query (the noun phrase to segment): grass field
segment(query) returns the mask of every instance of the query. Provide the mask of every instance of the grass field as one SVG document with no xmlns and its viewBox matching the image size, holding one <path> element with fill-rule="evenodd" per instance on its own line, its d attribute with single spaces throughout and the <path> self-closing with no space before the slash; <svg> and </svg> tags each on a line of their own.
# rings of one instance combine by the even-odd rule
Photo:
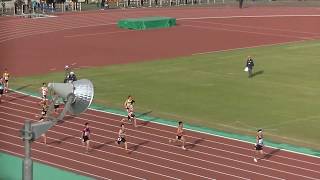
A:
<svg viewBox="0 0 320 180">
<path fill-rule="evenodd" d="M 319 74 L 320 58 L 320 41 L 309 41 L 300 43 L 221 52 L 162 60 L 130 64 L 77 70 L 76 72 L 80 78 L 86 78 L 92 80 L 95 86 L 95 102 L 114 108 L 121 108 L 123 102 L 129 93 L 136 98 L 136 110 L 140 112 L 152 111 L 151 116 L 181 120 L 194 124 L 205 126 L 230 132 L 253 135 L 257 128 L 264 128 L 266 137 L 276 141 L 320 149 L 320 135 L 318 131 L 320 126 L 320 91 Z M 10 84 L 16 88 L 24 87 L 24 90 L 37 90 L 43 82 L 57 82 L 63 80 L 63 72 L 37 76 L 16 78 Z M 243 70 L 247 55 L 252 55 L 255 59 L 255 76 L 249 79 Z"/>
</svg>

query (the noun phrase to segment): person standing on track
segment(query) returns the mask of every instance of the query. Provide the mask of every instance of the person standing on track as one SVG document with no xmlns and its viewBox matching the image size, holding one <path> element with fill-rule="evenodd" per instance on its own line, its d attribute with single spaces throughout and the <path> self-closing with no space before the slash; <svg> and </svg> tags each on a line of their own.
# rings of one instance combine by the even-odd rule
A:
<svg viewBox="0 0 320 180">
<path fill-rule="evenodd" d="M 5 87 L 3 78 L 1 76 L 0 81 L 0 102 L 1 104 L 3 93 L 4 93 L 4 89 Z"/>
<path fill-rule="evenodd" d="M 47 87 L 46 83 L 43 83 L 42 88 L 41 86 L 40 91 L 42 96 L 42 100 L 47 100 L 48 91 L 48 87 Z"/>
<path fill-rule="evenodd" d="M 8 93 L 9 87 L 9 79 L 10 75 L 6 67 L 4 70 L 3 76 L 4 84 L 4 93 Z"/>
<path fill-rule="evenodd" d="M 169 143 L 175 142 L 178 141 L 182 142 L 182 149 L 185 150 L 186 150 L 185 145 L 184 147 L 186 140 L 184 136 L 183 123 L 182 121 L 179 121 L 178 125 L 177 132 L 175 139 L 169 139 Z"/>
<path fill-rule="evenodd" d="M 82 131 L 82 134 L 80 139 L 82 139 L 82 143 L 85 147 L 86 149 L 86 153 L 90 152 L 89 151 L 89 147 L 90 137 L 91 132 L 89 127 L 89 123 L 87 122 L 85 123 L 85 127 Z"/>
<path fill-rule="evenodd" d="M 259 129 L 257 132 L 256 140 L 255 149 L 254 162 L 257 162 L 258 161 L 257 157 L 260 155 L 258 154 L 262 155 L 264 154 L 263 149 L 264 146 L 263 139 L 262 129 Z"/>
<path fill-rule="evenodd" d="M 122 143 L 120 142 L 124 143 L 124 147 L 126 151 L 128 150 L 127 148 L 126 133 L 125 127 L 123 122 L 120 127 L 122 128 L 119 129 L 118 136 L 118 137 L 115 143 L 119 145 Z"/>
</svg>

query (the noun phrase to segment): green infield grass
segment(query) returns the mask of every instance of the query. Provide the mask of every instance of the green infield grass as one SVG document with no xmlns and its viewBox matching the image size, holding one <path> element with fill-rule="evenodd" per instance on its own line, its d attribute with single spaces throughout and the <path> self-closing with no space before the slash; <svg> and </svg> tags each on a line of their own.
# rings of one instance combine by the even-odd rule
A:
<svg viewBox="0 0 320 180">
<path fill-rule="evenodd" d="M 249 135 L 254 135 L 257 128 L 264 128 L 266 138 L 281 142 L 320 149 L 320 108 L 320 41 L 308 41 L 304 42 L 255 48 L 235 50 L 161 60 L 83 69 L 75 70 L 78 77 L 92 80 L 95 87 L 95 103 L 114 108 L 122 108 L 123 102 L 128 95 L 133 95 L 136 101 L 136 112 L 151 112 L 150 116 L 179 120 L 194 124 L 231 132 Z M 14 78 L 11 82 L 12 87 L 30 91 L 38 90 L 43 82 L 57 82 L 63 80 L 64 72 L 57 72 L 44 75 Z M 255 60 L 255 74 L 254 78 L 248 78 L 247 73 L 243 71 L 247 55 L 253 56 Z"/>
</svg>

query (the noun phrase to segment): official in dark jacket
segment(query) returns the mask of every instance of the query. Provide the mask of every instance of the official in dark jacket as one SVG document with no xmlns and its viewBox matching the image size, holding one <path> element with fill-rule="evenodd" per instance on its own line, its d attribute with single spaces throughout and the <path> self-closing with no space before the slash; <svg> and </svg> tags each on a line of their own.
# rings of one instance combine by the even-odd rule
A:
<svg viewBox="0 0 320 180">
<path fill-rule="evenodd" d="M 74 72 L 70 72 L 66 77 L 65 76 L 64 83 L 71 83 L 78 80 L 77 79 L 77 78 Z"/>
<path fill-rule="evenodd" d="M 248 74 L 249 76 L 247 77 L 251 78 L 253 74 L 254 61 L 252 57 L 248 56 L 246 64 L 246 66 L 248 69 Z"/>
</svg>

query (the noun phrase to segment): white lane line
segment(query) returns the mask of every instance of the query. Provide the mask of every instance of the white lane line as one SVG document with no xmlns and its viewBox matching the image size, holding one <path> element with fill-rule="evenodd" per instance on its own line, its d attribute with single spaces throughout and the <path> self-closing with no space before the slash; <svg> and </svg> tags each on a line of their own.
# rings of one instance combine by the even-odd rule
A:
<svg viewBox="0 0 320 180">
<path fill-rule="evenodd" d="M 241 30 L 224 28 L 220 28 L 204 26 L 196 25 L 191 25 L 181 24 L 180 26 L 184 27 L 188 27 L 202 29 L 218 31 L 226 31 L 235 32 L 251 34 L 266 36 L 276 37 L 287 38 L 292 38 L 304 40 L 310 40 L 313 38 L 311 37 L 303 37 L 299 36 L 287 35 L 271 33 L 266 33 L 253 31 Z"/>
<path fill-rule="evenodd" d="M 54 163 L 44 160 L 37 158 L 33 157 L 31 158 L 40 162 L 44 163 L 58 167 L 72 171 L 77 172 L 80 174 L 84 174 L 94 177 L 102 179 L 112 180 L 108 178 L 93 174 L 80 170 L 72 168 L 62 165 Z M 0 151 L 9 153 L 10 154 L 21 157 L 22 159 L 24 156 L 24 154 L 17 153 L 12 151 L 0 148 Z"/>
<path fill-rule="evenodd" d="M 47 155 L 56 157 L 67 160 L 78 163 L 83 164 L 87 166 L 90 166 L 95 168 L 104 170 L 113 172 L 119 174 L 127 176 L 133 178 L 144 180 L 144 178 L 142 178 L 135 176 L 120 172 L 109 169 L 104 168 L 99 166 L 94 165 L 87 162 L 84 162 L 80 161 L 65 157 L 54 154 L 39 150 L 35 148 L 32 148 L 33 151 L 36 151 Z M 25 147 L 24 146 L 16 144 L 2 140 L 0 140 L 0 142 L 2 142 L 6 144 L 11 144 L 9 145 L 16 146 L 21 148 Z M 4 134 L 8 136 L 11 136 L 16 138 L 21 139 L 21 137 L 10 135 L 0 132 L 0 134 Z M 84 155 L 83 153 L 79 153 L 79 154 Z M 36 142 L 34 143 L 38 143 L 40 142 Z M 51 146 L 49 145 L 48 145 L 49 147 Z M 53 147 L 52 145 L 51 147 Z M 56 146 L 55 148 L 57 148 Z"/>
<path fill-rule="evenodd" d="M 228 144 L 220 142 L 207 139 L 204 139 L 204 141 L 208 142 L 222 145 L 240 149 L 252 152 L 256 151 L 255 150 L 249 149 L 246 147 L 242 147 L 230 144 Z M 298 159 L 287 157 L 279 155 L 272 155 L 278 157 L 295 161 L 304 163 L 313 165 L 320 166 L 320 164 L 315 163 Z M 82 113 L 82 115 L 85 115 L 99 118 L 104 119 L 110 120 L 111 121 L 118 122 L 118 120 L 110 118 L 97 115 L 86 113 Z M 167 134 L 170 134 L 175 135 L 175 132 L 151 127 L 145 126 L 142 127 L 144 128 L 151 129 L 157 131 L 163 132 Z M 186 135 L 184 136 L 192 138 L 195 140 L 199 139 L 201 137 L 189 136 L 191 135 Z M 103 123 L 101 122 L 101 124 L 107 125 L 109 124 Z M 243 142 L 246 144 L 248 144 L 248 142 Z M 127 116 L 123 116 L 121 117 L 125 117 Z M 96 122 L 99 123 L 100 123 L 100 122 Z M 120 114 L 119 116 L 121 116 Z M 201 144 L 200 146 L 202 146 Z"/>
<path fill-rule="evenodd" d="M 113 161 L 101 158 L 99 158 L 89 154 L 76 152 L 65 148 L 61 148 L 56 146 L 47 145 L 48 147 L 52 147 L 59 150 L 66 151 L 70 153 L 78 154 L 80 156 L 86 156 L 95 159 L 103 161 L 108 162 L 122 166 L 124 166 L 128 168 L 132 168 L 138 170 L 144 171 L 153 174 L 157 174 L 155 175 L 166 177 L 166 178 L 179 180 L 181 179 L 169 176 L 154 172 L 139 168 L 132 166 L 127 165 Z M 54 155 L 56 156 L 65 159 L 70 160 L 84 164 L 97 168 L 100 166 L 90 165 L 89 163 L 76 160 L 68 158 L 63 156 L 58 155 Z M 131 175 L 124 173 L 119 172 L 117 171 L 113 171 L 116 172 L 119 174 L 122 174 L 127 176 L 139 179 L 145 179 Z M 2 134 L 5 136 L 9 136 L 14 138 L 21 139 L 21 137 L 12 135 L 10 134 L 0 132 L 0 134 Z M 24 146 L 1 140 L 0 141 L 2 142 L 13 145 L 21 147 L 25 147 Z M 53 154 L 42 151 L 35 148 L 32 148 L 32 150 L 40 152 L 51 155 L 53 155 Z M 108 169 L 100 167 L 100 169 L 102 169 L 110 171 L 110 169 Z M 35 142 L 33 143 L 41 144 L 43 144 L 39 142 Z"/>
<path fill-rule="evenodd" d="M 110 32 L 105 32 L 97 33 L 93 33 L 81 34 L 73 35 L 63 36 L 66 38 L 83 37 L 94 36 L 100 35 L 115 34 L 119 33 L 134 32 L 132 31 L 112 31 Z"/>
<path fill-rule="evenodd" d="M 1 33 L 1 37 L 2 39 L 7 37 L 8 36 L 16 36 L 18 35 L 23 36 L 29 34 L 37 34 L 37 32 L 52 32 L 61 31 L 59 30 L 74 28 L 74 27 L 86 25 L 87 26 L 91 24 L 97 24 L 93 22 L 84 23 L 82 22 L 73 23 L 69 22 L 54 22 L 51 24 L 44 24 L 32 26 L 33 25 L 23 26 L 22 28 L 14 27 L 8 27 L 8 29 L 5 33 Z"/>
<path fill-rule="evenodd" d="M 246 25 L 233 24 L 229 23 L 222 23 L 214 22 L 200 21 L 184 20 L 185 22 L 198 23 L 206 24 L 211 25 L 217 25 L 228 26 L 235 27 L 246 28 L 251 29 L 264 30 L 278 31 L 288 33 L 288 32 L 293 33 L 303 34 L 314 35 L 319 36 L 320 34 L 319 33 L 315 33 L 302 31 L 296 31 L 289 29 L 274 28 L 262 27 Z"/>
<path fill-rule="evenodd" d="M 80 26 L 86 25 L 99 24 L 103 23 L 104 24 L 109 21 L 113 21 L 108 18 L 103 17 L 102 19 L 101 17 L 93 19 L 88 17 L 83 17 L 85 18 L 79 18 L 75 20 L 74 18 L 67 18 L 51 20 L 48 20 L 40 22 L 20 22 L 13 24 L 14 23 L 9 23 L 5 26 L 0 29 L 2 30 L 6 30 L 6 28 L 15 27 L 18 29 L 27 29 L 31 28 L 34 29 L 44 27 L 56 27 L 60 25 L 77 26 L 82 25 Z M 114 19 L 113 22 L 116 22 Z"/>
<path fill-rule="evenodd" d="M 277 177 L 276 177 L 258 173 L 253 171 L 243 169 L 214 162 L 212 162 L 184 155 L 167 151 L 150 147 L 142 145 L 139 146 L 143 147 L 157 151 L 163 152 L 175 155 L 175 156 L 179 156 L 192 159 L 201 161 L 216 165 L 218 165 L 229 168 L 247 172 L 264 176 L 275 179 L 282 179 Z M 210 170 L 210 171 L 225 175 L 234 177 L 242 179 L 248 179 L 243 177 L 242 177 L 226 173 L 220 171 Z M 149 154 L 145 153 L 135 152 L 141 154 L 162 159 L 169 160 L 167 159 L 162 157 L 156 156 Z M 78 130 L 58 125 L 55 126 L 60 127 L 68 130 L 77 131 L 78 133 Z M 113 140 L 116 138 L 111 138 L 104 136 L 96 134 L 93 135 L 103 138 L 107 138 Z M 21 118 L 28 118 L 22 116 L 10 114 L 8 113 L 3 113 L 5 114 Z M 181 161 L 168 160 L 170 161 L 187 165 L 191 166 L 190 165 L 190 164 L 179 162 Z M 67 134 L 59 132 L 58 133 L 50 130 L 48 131 L 51 132 L 59 134 L 63 134 L 68 136 L 70 134 Z M 14 123 L 14 121 L 11 121 L 6 119 L 0 118 L 0 119 L 4 120 L 8 122 Z M 106 130 L 106 132 L 114 133 L 116 137 L 117 134 L 118 133 Z M 148 141 L 150 141 L 151 140 L 141 138 L 141 140 Z M 104 142 L 94 141 L 92 142 L 102 143 Z M 129 144 L 138 145 L 138 144 L 133 143 L 129 143 Z M 173 147 L 180 149 L 182 148 L 174 146 Z M 165 144 L 162 143 L 157 143 L 163 145 Z M 164 145 L 166 146 L 170 146 L 166 144 Z M 199 167 L 197 168 L 202 168 L 203 170 L 203 167 Z M 76 125 L 78 124 L 73 123 Z M 11 127 L 6 127 L 9 128 Z M 93 128 L 96 129 L 98 128 Z"/>
<path fill-rule="evenodd" d="M 69 30 L 82 28 L 91 27 L 104 26 L 113 25 L 117 23 L 105 23 L 103 24 L 98 24 L 86 25 L 75 27 L 66 28 L 62 28 L 57 30 L 49 31 L 41 31 L 37 33 L 24 34 L 20 36 L 16 37 L 8 38 L 0 41 L 0 43 L 2 43 L 8 41 L 17 39 L 30 36 L 35 35 L 37 35 L 49 33 L 57 32 L 65 30 Z"/>
<path fill-rule="evenodd" d="M 210 19 L 226 19 L 243 18 L 269 18 L 286 17 L 320 17 L 320 15 L 318 14 L 313 14 L 307 15 L 303 14 L 297 15 L 298 14 L 294 14 L 290 15 L 259 15 L 251 16 L 253 15 L 236 16 L 211 16 L 197 17 L 193 17 L 179 18 L 176 20 L 193 20 Z"/>
<path fill-rule="evenodd" d="M 280 17 L 319 17 L 320 15 L 314 14 L 312 15 L 271 15 L 251 16 L 231 16 L 211 17 L 191 17 L 177 18 L 177 20 L 191 20 L 210 19 L 219 19 L 226 18 L 230 19 L 235 18 L 268 18 L 273 17 L 271 18 Z M 93 24 L 88 26 L 83 25 L 81 26 L 75 26 L 75 19 L 77 19 L 69 16 L 67 20 L 61 19 L 56 20 L 52 20 L 52 24 L 60 21 L 61 22 L 66 21 L 64 22 L 70 21 L 69 25 L 70 23 L 72 26 L 67 28 L 63 28 L 58 30 L 50 31 L 43 31 L 39 33 L 42 34 L 60 31 L 68 29 L 80 28 L 87 27 L 92 27 L 106 25 L 115 24 L 117 23 L 106 23 L 108 24 L 102 23 Z M 25 35 L 23 34 L 20 36 L 5 39 L 0 41 L 0 43 L 7 41 L 16 39 L 28 36 L 36 35 L 38 33 L 34 33 L 30 34 L 30 33 Z M 92 23 L 90 20 L 91 17 L 89 15 L 89 17 L 81 19 L 78 20 L 82 21 L 80 20 L 85 21 L 87 20 L 87 22 Z M 102 18 L 98 18 L 99 21 Z M 46 27 L 42 25 L 41 25 L 41 27 Z M 24 24 L 22 21 L 21 24 Z M 68 23 L 65 23 L 63 24 L 67 24 Z M 108 18 L 107 18 L 108 20 L 110 19 Z"/>
<path fill-rule="evenodd" d="M 254 150 L 242 147 L 236 146 L 229 144 L 218 142 L 219 141 L 206 140 L 206 141 L 223 145 L 235 148 L 243 149 L 244 150 L 248 150 L 252 152 L 254 151 Z M 287 157 L 278 155 L 273 155 L 275 156 L 296 161 L 310 164 L 318 166 L 320 166 L 320 164 L 310 162 L 297 159 Z M 118 120 L 106 117 L 95 115 L 94 114 L 82 113 L 85 115 L 89 115 L 91 116 L 100 118 L 110 120 L 115 122 L 119 122 Z M 145 126 L 144 128 L 146 128 L 163 132 L 172 134 L 176 134 L 174 132 L 158 129 L 150 127 Z M 19 99 L 19 100 L 32 103 L 34 104 L 38 104 L 36 102 L 24 99 Z M 109 124 L 97 121 L 96 123 L 105 125 L 109 125 Z M 195 137 L 186 135 L 186 137 L 190 137 L 192 138 L 199 139 L 199 137 Z M 202 146 L 206 147 L 208 146 L 200 145 L 199 144 L 196 146 Z M 124 117 L 123 116 L 118 114 L 113 114 L 116 115 L 120 116 Z M 16 104 L 22 106 L 24 106 L 21 104 Z M 16 97 L 10 96 L 8 96 L 14 98 Z M 30 108 L 32 107 L 26 106 L 24 107 L 28 107 Z M 243 142 L 247 144 L 249 143 L 247 142 Z M 100 111 L 104 113 L 106 112 Z M 273 162 L 275 161 L 270 161 Z M 173 127 L 172 125 L 171 127 Z M 252 144 L 251 142 L 250 144 Z"/>
<path fill-rule="evenodd" d="M 156 156 L 146 153 L 138 152 L 134 152 L 137 153 L 145 155 L 152 157 L 161 159 L 173 162 L 178 163 L 185 165 L 190 166 L 197 168 L 203 169 L 209 171 L 215 172 L 217 173 L 226 175 L 242 179 L 247 179 L 242 177 L 226 173 L 209 169 L 202 167 L 196 166 L 178 161 L 173 160 L 157 156 Z M 243 171 L 243 169 L 238 168 L 222 164 L 204 160 L 197 158 L 192 157 L 170 152 L 163 150 L 158 149 L 142 145 L 141 147 L 144 147 L 155 150 L 155 151 L 159 151 L 175 155 L 176 156 L 180 156 L 197 160 L 204 162 L 210 163 L 211 164 L 218 165 L 235 169 Z M 277 177 L 276 177 L 265 174 L 263 174 L 247 170 L 244 170 L 251 173 L 260 175 L 275 179 L 282 179 Z M 49 132 L 54 132 L 52 133 L 60 134 L 68 136 L 72 136 L 74 135 L 66 134 L 61 132 L 57 132 L 49 130 Z M 12 121 L 6 119 L 0 118 L 1 119 L 8 122 L 17 124 L 21 125 L 23 124 Z M 71 128 L 66 127 L 57 125 L 59 127 L 70 130 L 76 131 L 78 131 Z M 105 136 L 101 136 L 101 135 L 96 134 L 94 135 L 103 138 L 107 138 L 113 140 L 114 140 L 114 138 L 110 138 Z M 103 142 L 95 141 L 91 141 L 101 144 L 103 144 Z M 117 146 L 108 145 L 108 146 L 115 147 L 121 149 L 123 149 Z M 138 145 L 138 144 L 133 143 L 129 143 L 129 144 Z M 15 129 L 10 127 L 6 127 L 9 128 L 16 130 Z M 116 155 L 117 154 L 109 153 L 110 154 Z M 104 152 L 106 151 L 101 151 Z"/>
<path fill-rule="evenodd" d="M 192 175 L 200 177 L 206 179 L 213 179 L 208 177 L 207 177 L 192 173 L 191 173 L 177 169 L 167 167 L 159 165 L 154 163 L 148 162 L 141 160 L 133 158 L 126 156 L 121 155 L 112 153 L 106 151 L 98 150 L 100 149 L 95 149 L 95 151 L 103 152 L 104 153 L 109 154 L 120 157 L 136 161 L 142 162 L 148 164 L 155 165 L 153 166 L 158 166 L 162 168 L 169 169 L 173 171 L 178 171 L 183 173 Z M 78 148 L 83 148 L 83 146 L 76 144 L 64 141 L 64 143 L 69 144 L 76 146 L 80 147 Z M 0 126 L 2 127 L 14 130 L 15 131 L 19 131 L 19 129 L 14 128 L 1 125 Z M 49 130 L 49 132 L 53 132 L 53 133 L 65 135 L 70 136 L 70 134 L 60 133 L 53 131 Z M 1 118 L 0 119 L 4 120 L 8 122 L 14 123 L 16 122 L 8 120 Z M 58 139 L 47 137 L 47 139 L 60 140 Z M 22 126 L 24 124 L 22 123 L 15 123 Z M 1 133 L 0 131 L 0 134 L 2 134 L 6 135 L 6 133 Z M 17 136 L 10 135 L 9 136 L 15 137 Z M 79 153 L 78 152 L 70 150 L 71 151 L 77 153 Z M 118 147 L 119 149 L 123 149 L 124 148 Z M 98 141 L 90 141 L 92 142 L 96 142 Z M 74 136 L 72 137 L 79 138 L 75 136 Z M 109 146 L 113 147 L 114 146 L 108 145 Z M 100 143 L 104 144 L 101 142 L 97 142 Z M 175 178 L 171 177 L 174 179 L 177 179 Z M 111 138 L 114 139 L 116 138 Z M 57 146 L 52 146 L 55 147 Z M 74 131 L 76 131 L 75 129 Z"/>
<path fill-rule="evenodd" d="M 97 151 L 107 154 L 109 154 L 120 157 L 133 160 L 135 161 L 139 161 L 145 163 L 150 164 L 175 171 L 184 172 L 182 173 L 190 174 L 195 176 L 199 176 L 206 179 L 210 179 L 213 180 L 213 179 L 208 177 L 202 176 L 198 174 L 195 174 L 183 171 L 178 169 L 161 166 L 153 163 L 147 162 L 137 159 L 126 156 L 121 155 L 105 151 L 97 149 L 94 150 Z M 213 170 L 206 168 L 200 167 L 193 165 L 177 161 L 172 160 L 165 158 L 161 158 L 161 157 L 139 152 L 139 154 L 141 154 L 156 158 L 162 159 L 168 161 L 174 162 L 175 163 L 179 163 L 185 165 L 190 166 L 194 168 L 198 168 L 222 174 L 227 175 L 238 178 L 247 180 L 249 179 L 233 175 L 228 174 L 218 171 Z M 78 137 L 70 134 L 66 134 L 61 132 L 57 132 L 55 131 L 49 130 L 49 132 L 62 135 L 71 136 L 75 138 L 79 138 Z M 6 119 L 0 118 L 1 119 L 8 122 L 21 125 L 22 127 L 23 123 L 19 123 L 12 121 Z M 73 145 L 82 148 L 83 146 L 73 143 L 65 141 L 64 142 L 64 143 Z M 14 128 L 1 125 L 0 126 L 2 127 L 14 130 L 15 131 L 19 131 L 19 129 Z M 115 146 L 107 144 L 105 145 L 108 146 L 116 148 L 123 150 L 124 149 L 118 146 Z M 89 142 L 96 142 L 94 143 L 104 144 L 103 142 L 95 141 L 90 140 L 92 141 Z M 58 139 L 47 137 L 47 139 L 50 139 L 58 141 L 60 140 Z M 70 128 L 67 128 L 65 129 L 70 129 L 74 131 L 78 131 Z M 114 140 L 116 138 L 110 138 L 108 137 L 106 138 Z M 129 144 L 137 145 L 139 144 L 130 143 Z M 268 176 L 266 177 L 271 177 L 272 179 L 272 176 Z M 273 178 L 276 179 L 281 179 L 279 178 Z M 101 136 L 102 138 L 104 137 L 102 136 Z M 66 127 L 61 127 L 64 128 Z M 1 131 L 0 133 L 1 135 Z"/>
<path fill-rule="evenodd" d="M 230 161 L 234 161 L 236 162 L 245 164 L 253 166 L 258 166 L 255 164 L 249 163 L 233 159 L 221 156 L 211 154 L 199 151 L 193 150 L 188 150 L 190 151 L 214 157 L 225 159 Z M 309 177 L 285 171 L 275 169 L 268 167 L 263 166 L 262 168 L 268 169 L 276 171 L 293 175 L 297 176 L 301 176 L 306 178 L 313 179 L 312 177 Z M 252 156 L 245 155 L 237 153 L 224 150 L 216 149 L 218 148 L 213 148 L 206 146 L 205 147 L 216 150 L 238 155 L 242 156 L 247 157 L 251 160 Z M 16 111 L 24 112 L 24 113 L 36 115 L 36 114 L 28 112 L 22 110 L 14 109 L 9 107 L 1 106 L 0 104 L 0 107 L 2 107 Z M 153 135 L 154 136 L 163 138 L 168 139 L 168 138 L 162 136 L 156 135 L 151 134 L 134 130 L 131 131 L 134 131 L 139 132 L 145 134 L 147 134 L 151 136 Z M 304 169 L 296 166 L 289 165 L 282 163 L 265 160 L 267 161 L 275 163 L 293 167 L 297 168 Z M 79 119 L 86 120 L 86 121 L 94 123 L 95 121 L 83 118 L 77 117 L 75 118 Z M 143 140 L 151 141 L 151 140 L 138 137 L 134 136 L 129 136 L 127 137 L 132 137 Z M 107 132 L 116 133 L 107 130 L 95 127 L 95 129 L 96 129 Z M 160 142 L 158 142 L 152 141 L 155 143 L 161 144 L 166 146 L 170 146 L 168 144 L 164 144 Z M 67 123 L 78 125 L 80 125 L 79 124 L 68 121 Z M 8 115 L 17 116 L 12 114 L 1 112 L 0 112 Z M 119 126 L 109 125 L 110 126 L 114 127 L 118 127 Z M 305 169 L 305 170 L 312 171 L 314 170 Z M 319 171 L 314 171 L 317 172 Z"/>
</svg>

